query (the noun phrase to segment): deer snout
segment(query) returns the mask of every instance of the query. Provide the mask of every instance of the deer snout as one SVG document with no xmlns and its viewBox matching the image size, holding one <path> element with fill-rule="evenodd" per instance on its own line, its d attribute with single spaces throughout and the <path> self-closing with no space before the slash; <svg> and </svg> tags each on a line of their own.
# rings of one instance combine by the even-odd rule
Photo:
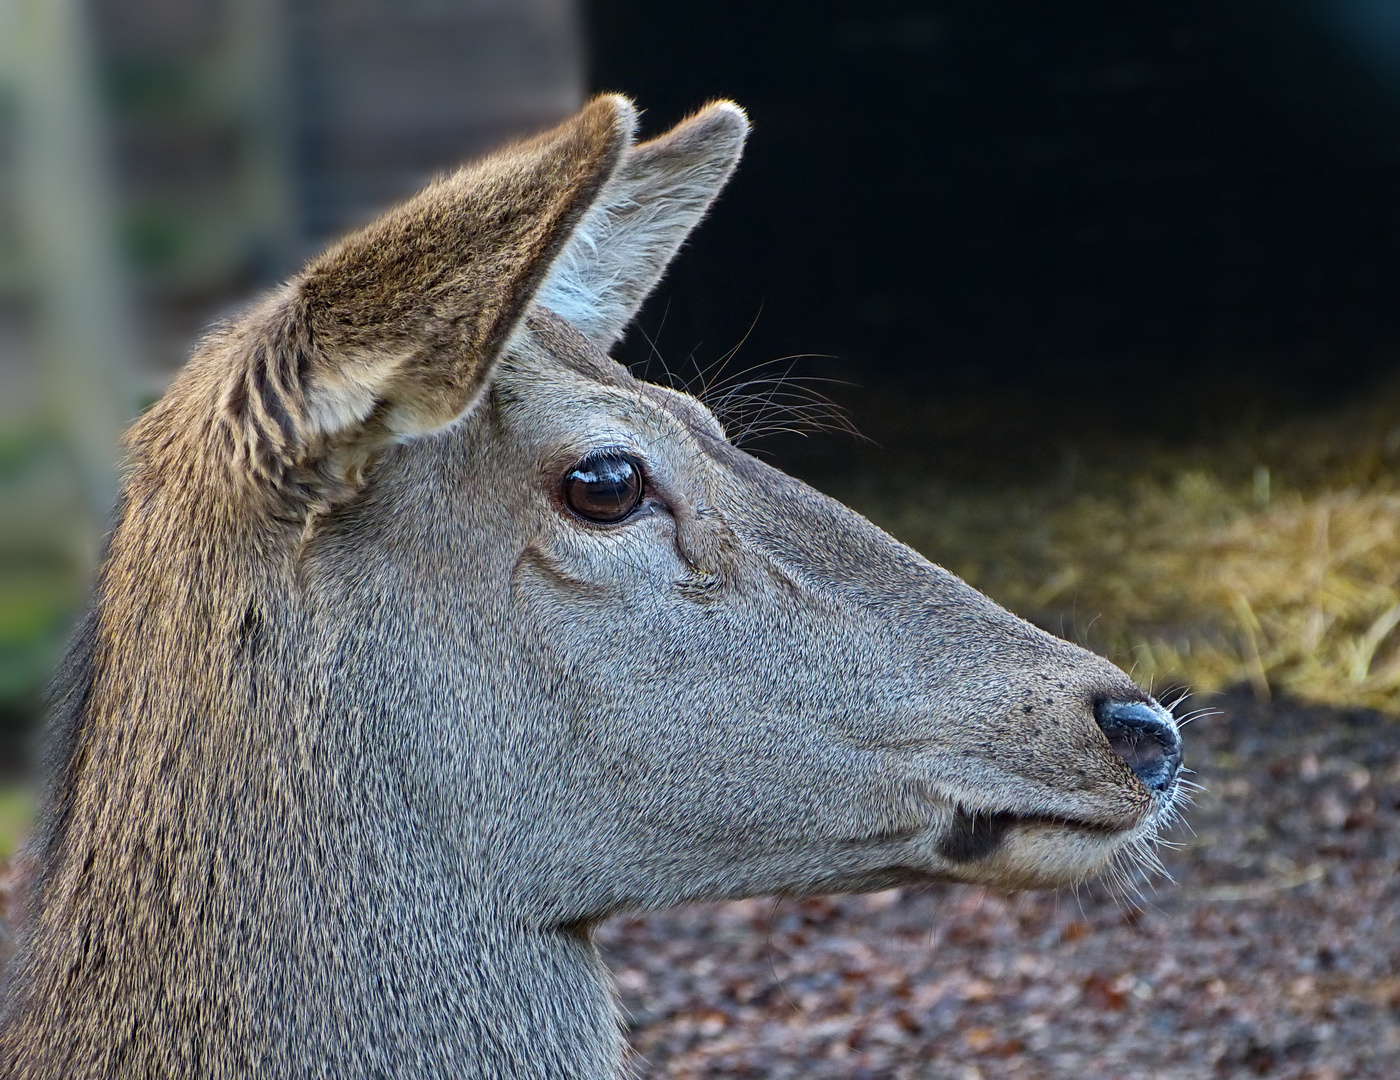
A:
<svg viewBox="0 0 1400 1080">
<path fill-rule="evenodd" d="M 1095 707 L 1096 719 L 1115 752 L 1150 790 L 1159 793 L 1169 791 L 1177 776 L 1181 762 L 1181 741 L 1174 722 L 1158 705 L 1141 702 L 1103 701 Z"/>
</svg>

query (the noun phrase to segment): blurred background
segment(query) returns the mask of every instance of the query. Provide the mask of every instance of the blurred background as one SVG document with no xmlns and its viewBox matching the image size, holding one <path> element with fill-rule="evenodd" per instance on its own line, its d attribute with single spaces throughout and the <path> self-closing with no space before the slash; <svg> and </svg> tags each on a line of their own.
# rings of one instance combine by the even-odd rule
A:
<svg viewBox="0 0 1400 1080">
<path fill-rule="evenodd" d="M 84 595 L 117 485 L 119 432 L 160 392 L 202 328 L 294 270 L 306 256 L 455 163 L 561 119 L 598 89 L 632 94 L 654 134 L 715 96 L 747 107 L 755 130 L 740 172 L 616 353 L 639 374 L 699 392 L 741 444 L 833 493 L 1024 616 L 1107 654 L 1165 697 L 1188 687 L 1213 718 L 1187 730 L 1187 761 L 1204 787 L 1164 861 L 1180 883 L 1140 906 L 1099 895 L 1000 898 L 940 886 L 836 901 L 753 902 L 609 923 L 601 932 L 648 1076 L 929 1076 L 1019 1076 L 1391 1078 L 1400 1050 L 1400 571 L 1400 0 L 763 0 L 0 0 L 0 963 L 22 893 L 23 859 L 10 859 L 33 805 L 21 782 L 48 673 Z"/>
<path fill-rule="evenodd" d="M 0 735 L 5 763 L 17 767 L 62 635 L 81 602 L 114 491 L 119 431 L 160 392 L 200 329 L 444 168 L 567 115 L 596 89 L 632 94 L 656 133 L 711 97 L 733 97 L 750 111 L 755 133 L 741 172 L 617 353 L 638 371 L 701 391 L 748 446 L 828 489 L 1026 616 L 1114 656 L 1144 681 L 1396 709 L 1400 670 L 1400 6 L 1383 0 L 1176 0 L 772 2 L 746 5 L 680 0 L 0 0 Z"/>
</svg>

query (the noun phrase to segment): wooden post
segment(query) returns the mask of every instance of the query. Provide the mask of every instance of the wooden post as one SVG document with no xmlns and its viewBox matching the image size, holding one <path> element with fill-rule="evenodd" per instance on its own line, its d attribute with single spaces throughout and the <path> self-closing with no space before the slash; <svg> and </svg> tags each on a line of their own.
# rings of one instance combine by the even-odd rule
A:
<svg viewBox="0 0 1400 1080">
<path fill-rule="evenodd" d="M 8 19 L 9 65 L 18 90 L 18 150 L 22 215 L 38 305 L 42 359 L 54 414 L 61 420 L 77 458 L 96 535 L 104 528 L 117 491 L 118 438 L 140 407 L 135 318 L 119 253 L 111 175 L 103 141 L 93 51 L 82 0 L 0 0 Z"/>
<path fill-rule="evenodd" d="M 230 109 L 240 117 L 245 146 L 238 163 L 240 199 L 257 247 L 260 264 L 255 270 L 264 281 L 281 277 L 290 272 L 304 255 L 293 189 L 291 158 L 292 133 L 290 121 L 292 98 L 288 88 L 288 53 L 283 0 L 240 0 L 228 7 L 227 42 L 221 64 L 221 88 Z"/>
</svg>

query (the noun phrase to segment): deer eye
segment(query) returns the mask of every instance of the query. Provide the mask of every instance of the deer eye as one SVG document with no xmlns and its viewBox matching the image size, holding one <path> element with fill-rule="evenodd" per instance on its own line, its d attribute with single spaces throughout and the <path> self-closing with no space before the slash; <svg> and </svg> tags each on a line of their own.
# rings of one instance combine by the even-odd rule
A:
<svg viewBox="0 0 1400 1080">
<path fill-rule="evenodd" d="M 562 489 L 563 502 L 572 512 L 587 520 L 603 524 L 618 523 L 634 511 L 641 501 L 644 490 L 642 470 L 636 459 L 624 453 L 610 451 L 589 455 L 564 477 Z"/>
</svg>

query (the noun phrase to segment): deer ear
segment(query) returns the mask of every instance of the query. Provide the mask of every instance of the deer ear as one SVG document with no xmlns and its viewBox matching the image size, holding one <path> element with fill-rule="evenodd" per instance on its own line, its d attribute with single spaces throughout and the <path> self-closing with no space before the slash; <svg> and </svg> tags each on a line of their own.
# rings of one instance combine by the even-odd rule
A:
<svg viewBox="0 0 1400 1080">
<path fill-rule="evenodd" d="M 730 101 L 712 103 L 662 136 L 631 149 L 553 268 L 537 300 L 565 318 L 605 351 L 620 337 L 685 240 L 704 215 L 734 171 L 750 128 L 744 111 Z"/>
<path fill-rule="evenodd" d="M 350 445 L 368 446 L 440 429 L 466 413 L 486 384 L 490 372 L 550 271 L 624 160 L 636 127 L 636 112 L 624 97 L 606 96 L 594 100 L 573 118 L 536 138 L 515 145 L 440 180 L 398 208 L 334 246 L 229 333 L 239 358 L 223 387 L 222 412 L 254 473 L 322 466 L 321 458 Z"/>
</svg>

